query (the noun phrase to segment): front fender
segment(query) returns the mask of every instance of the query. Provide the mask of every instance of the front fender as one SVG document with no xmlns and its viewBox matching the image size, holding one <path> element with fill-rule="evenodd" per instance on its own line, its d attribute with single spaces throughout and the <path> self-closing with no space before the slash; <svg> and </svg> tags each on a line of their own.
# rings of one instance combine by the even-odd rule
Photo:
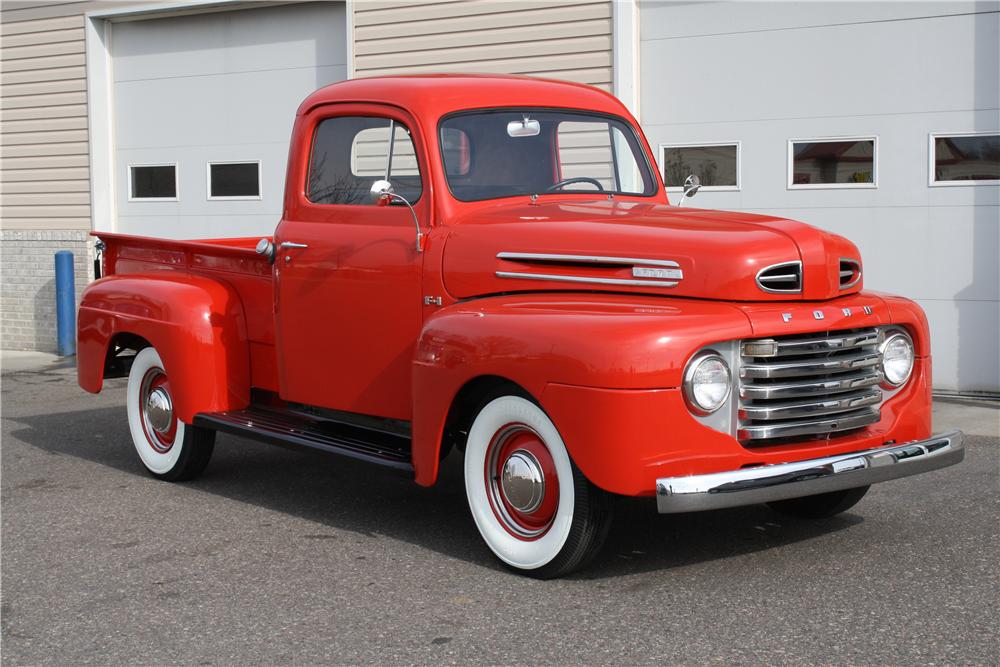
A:
<svg viewBox="0 0 1000 667">
<path fill-rule="evenodd" d="M 111 276 L 94 282 L 83 292 L 78 317 L 78 382 L 85 390 L 96 393 L 102 389 L 105 361 L 109 345 L 116 335 L 126 333 L 141 337 L 157 349 L 174 389 L 174 408 L 178 418 L 189 424 L 197 412 L 239 409 L 248 406 L 250 391 L 249 348 L 243 306 L 236 292 L 226 283 L 205 277 L 173 273 L 169 275 L 139 275 Z"/>
<path fill-rule="evenodd" d="M 718 302 L 636 296 L 570 294 L 566 295 L 509 295 L 462 302 L 440 310 L 426 321 L 416 349 L 413 378 L 413 460 L 418 484 L 432 485 L 437 476 L 441 437 L 450 407 L 463 385 L 480 376 L 497 376 L 520 385 L 546 407 L 544 390 L 550 383 L 621 390 L 678 388 L 686 361 L 699 348 L 710 343 L 749 336 L 751 329 L 747 317 L 733 306 Z M 600 415 L 579 415 L 580 419 L 600 419 Z M 572 456 L 574 449 L 573 441 L 566 442 Z"/>
</svg>

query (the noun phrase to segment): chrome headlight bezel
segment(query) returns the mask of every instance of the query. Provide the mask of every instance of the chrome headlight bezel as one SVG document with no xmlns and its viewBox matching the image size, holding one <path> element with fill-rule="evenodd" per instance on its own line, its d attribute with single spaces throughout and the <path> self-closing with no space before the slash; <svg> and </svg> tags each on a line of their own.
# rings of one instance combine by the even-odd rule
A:
<svg viewBox="0 0 1000 667">
<path fill-rule="evenodd" d="M 883 388 L 890 390 L 895 390 L 905 385 L 912 376 L 915 363 L 915 349 L 912 338 L 905 330 L 897 328 L 884 330 L 884 339 L 878 348 L 879 356 L 879 365 L 883 379 L 882 384 Z M 903 342 L 909 351 L 909 364 L 904 375 L 894 380 L 887 371 L 886 364 L 886 352 L 890 347 L 899 342 Z"/>
<path fill-rule="evenodd" d="M 682 391 L 686 404 L 691 412 L 699 416 L 706 416 L 715 413 L 727 403 L 732 395 L 733 383 L 732 371 L 729 364 L 723 356 L 714 350 L 705 350 L 693 356 L 689 361 L 684 371 Z M 721 400 L 713 406 L 704 406 L 697 398 L 695 387 L 696 374 L 701 366 L 707 362 L 718 362 L 725 372 L 726 380 L 726 388 Z"/>
</svg>

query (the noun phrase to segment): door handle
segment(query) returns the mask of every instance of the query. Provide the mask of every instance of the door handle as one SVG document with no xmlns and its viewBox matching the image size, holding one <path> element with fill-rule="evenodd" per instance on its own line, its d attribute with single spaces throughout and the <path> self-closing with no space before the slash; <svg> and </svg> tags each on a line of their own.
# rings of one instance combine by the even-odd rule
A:
<svg viewBox="0 0 1000 667">
<path fill-rule="evenodd" d="M 286 241 L 280 243 L 280 248 L 308 248 L 308 244 Z"/>
</svg>

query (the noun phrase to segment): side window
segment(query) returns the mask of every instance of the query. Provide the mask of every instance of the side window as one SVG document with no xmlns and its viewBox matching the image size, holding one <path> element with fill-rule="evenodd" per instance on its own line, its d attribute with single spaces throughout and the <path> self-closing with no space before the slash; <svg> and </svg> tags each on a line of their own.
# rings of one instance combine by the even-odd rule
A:
<svg viewBox="0 0 1000 667">
<path fill-rule="evenodd" d="M 414 204 L 422 195 L 422 186 L 414 147 L 408 128 L 392 120 L 374 117 L 336 117 L 322 121 L 315 132 L 306 191 L 309 201 L 320 204 L 374 205 L 369 197 L 370 188 L 375 181 L 387 178 L 393 185 L 395 191 Z"/>
</svg>

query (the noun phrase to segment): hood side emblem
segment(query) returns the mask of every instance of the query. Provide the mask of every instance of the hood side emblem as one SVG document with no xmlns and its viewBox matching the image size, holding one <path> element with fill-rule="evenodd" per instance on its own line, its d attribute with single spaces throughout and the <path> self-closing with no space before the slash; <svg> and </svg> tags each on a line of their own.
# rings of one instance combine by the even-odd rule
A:
<svg viewBox="0 0 1000 667">
<path fill-rule="evenodd" d="M 684 277 L 681 269 L 653 268 L 641 266 L 637 266 L 632 268 L 632 275 L 636 278 L 676 279 L 680 279 Z"/>
<path fill-rule="evenodd" d="M 873 314 L 873 309 L 869 306 L 864 306 L 863 311 L 864 309 L 865 314 L 869 315 Z"/>
<path fill-rule="evenodd" d="M 813 313 L 813 317 L 817 320 L 823 320 L 824 318 L 824 313 L 820 310 L 814 310 Z"/>
<path fill-rule="evenodd" d="M 792 314 L 790 313 L 782 313 L 782 320 L 787 323 L 788 322 L 792 319 Z"/>
<path fill-rule="evenodd" d="M 850 308 L 842 308 L 842 311 L 843 315 L 848 317 L 852 315 L 852 312 Z"/>
</svg>

